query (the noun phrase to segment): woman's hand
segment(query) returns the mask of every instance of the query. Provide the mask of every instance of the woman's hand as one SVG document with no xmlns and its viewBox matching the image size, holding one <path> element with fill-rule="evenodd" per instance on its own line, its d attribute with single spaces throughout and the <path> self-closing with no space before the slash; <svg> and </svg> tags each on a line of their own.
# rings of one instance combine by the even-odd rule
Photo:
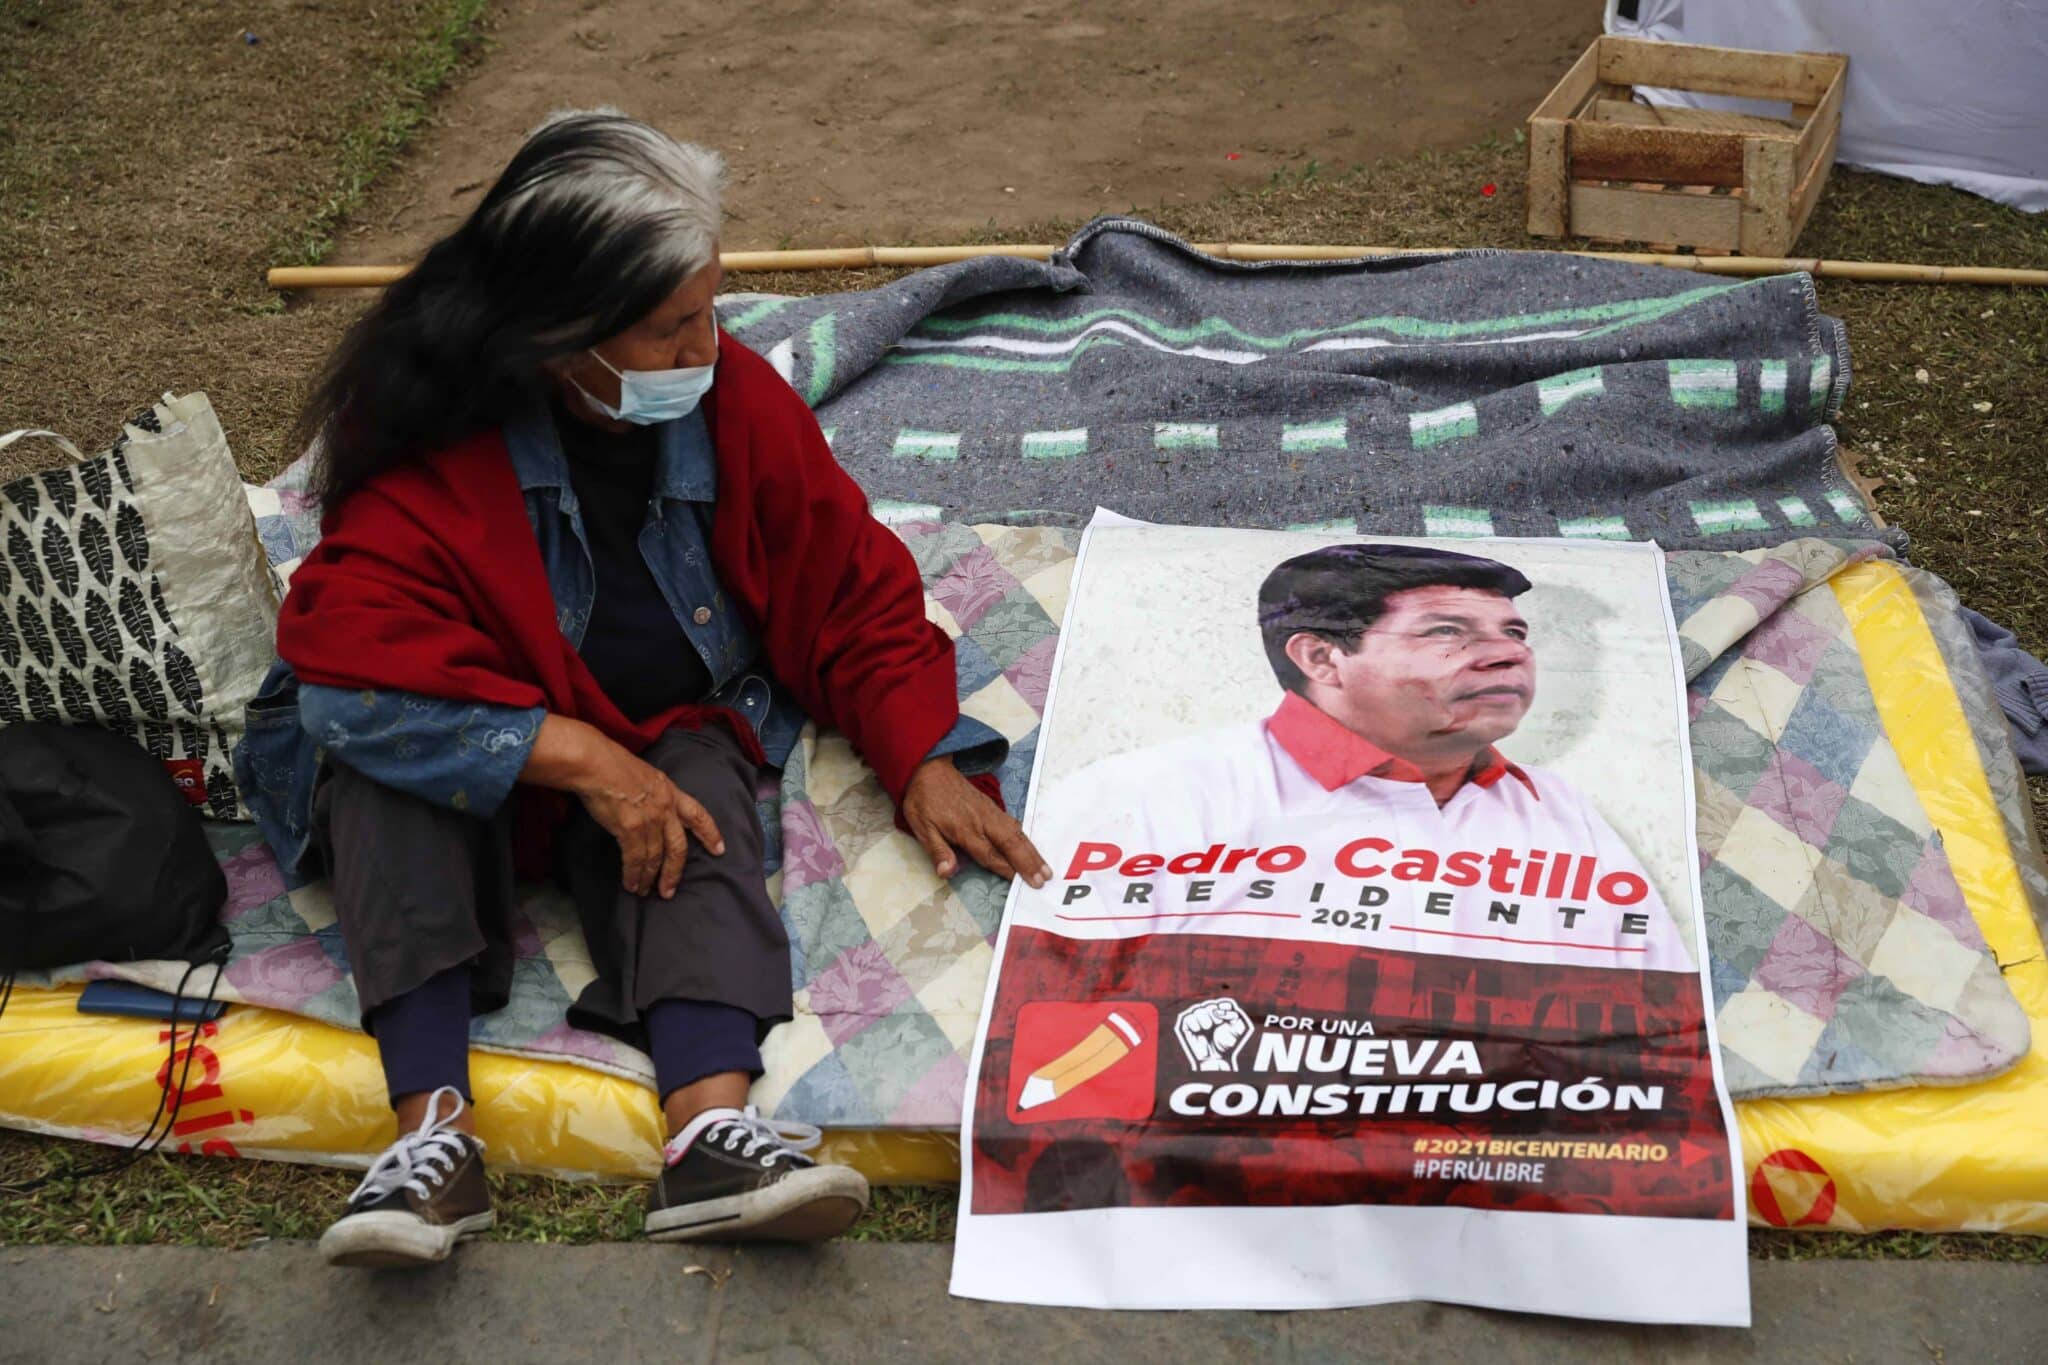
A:
<svg viewBox="0 0 2048 1365">
<path fill-rule="evenodd" d="M 926 760 L 913 774 L 902 803 L 903 818 L 932 859 L 940 877 L 951 877 L 957 869 L 956 847 L 990 871 L 1006 879 L 1019 875 L 1036 889 L 1050 880 L 1051 870 L 1016 820 L 960 774 L 949 756 Z"/>
<path fill-rule="evenodd" d="M 688 839 L 692 832 L 714 857 L 724 853 L 722 836 L 711 816 L 699 802 L 676 787 L 662 771 L 637 757 L 591 726 L 551 714 L 545 718 L 521 775 L 523 782 L 576 794 L 599 825 L 617 840 L 622 854 L 622 885 L 635 896 L 657 891 L 664 900 L 674 894 L 688 857 Z"/>
</svg>

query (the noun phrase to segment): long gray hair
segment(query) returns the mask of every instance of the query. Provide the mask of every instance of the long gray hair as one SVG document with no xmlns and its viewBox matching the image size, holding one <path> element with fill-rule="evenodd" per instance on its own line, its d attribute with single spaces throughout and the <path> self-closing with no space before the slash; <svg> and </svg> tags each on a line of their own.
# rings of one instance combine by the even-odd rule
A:
<svg viewBox="0 0 2048 1365">
<path fill-rule="evenodd" d="M 331 357 L 298 423 L 300 440 L 318 440 L 322 453 L 314 484 L 324 505 L 333 508 L 372 477 L 502 421 L 532 398 L 547 362 L 604 341 L 643 318 L 714 257 L 721 227 L 724 163 L 716 152 L 676 139 L 613 108 L 553 114 L 534 129 L 467 221 L 439 242 L 352 327 Z"/>
</svg>

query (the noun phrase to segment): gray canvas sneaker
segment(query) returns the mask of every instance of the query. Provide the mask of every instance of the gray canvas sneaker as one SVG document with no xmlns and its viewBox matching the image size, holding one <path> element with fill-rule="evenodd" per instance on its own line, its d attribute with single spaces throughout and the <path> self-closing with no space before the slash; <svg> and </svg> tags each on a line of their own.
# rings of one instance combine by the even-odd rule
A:
<svg viewBox="0 0 2048 1365">
<path fill-rule="evenodd" d="M 482 1160 L 484 1143 L 449 1126 L 464 1106 L 455 1089 L 445 1086 L 430 1097 L 427 1119 L 381 1154 L 350 1198 L 344 1215 L 328 1228 L 320 1242 L 321 1253 L 329 1264 L 371 1268 L 429 1264 L 446 1259 L 457 1242 L 490 1229 L 495 1221 Z M 453 1099 L 452 1111 L 439 1118 L 443 1094 Z"/>
<path fill-rule="evenodd" d="M 867 1208 L 869 1192 L 865 1178 L 852 1168 L 817 1164 L 802 1153 L 817 1146 L 821 1133 L 812 1126 L 766 1120 L 751 1105 L 742 1110 L 727 1108 L 704 1111 L 666 1145 L 664 1168 L 649 1194 L 643 1229 L 655 1241 L 732 1240 L 820 1241 L 835 1237 L 851 1226 Z"/>
</svg>

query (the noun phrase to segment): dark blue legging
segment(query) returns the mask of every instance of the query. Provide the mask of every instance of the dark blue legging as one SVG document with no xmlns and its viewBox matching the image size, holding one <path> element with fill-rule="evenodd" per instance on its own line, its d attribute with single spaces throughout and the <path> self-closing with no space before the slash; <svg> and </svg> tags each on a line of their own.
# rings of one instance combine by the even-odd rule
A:
<svg viewBox="0 0 2048 1365">
<path fill-rule="evenodd" d="M 471 972 L 466 965 L 445 970 L 373 1010 L 367 1021 L 376 1039 L 392 1101 L 451 1085 L 469 1100 L 468 1045 L 471 1010 Z M 758 1021 L 752 1014 L 735 1006 L 700 1000 L 664 1000 L 654 1003 L 643 1015 L 660 1095 L 664 1100 L 672 1091 L 708 1076 L 730 1072 L 759 1076 L 763 1065 L 757 1043 Z"/>
</svg>

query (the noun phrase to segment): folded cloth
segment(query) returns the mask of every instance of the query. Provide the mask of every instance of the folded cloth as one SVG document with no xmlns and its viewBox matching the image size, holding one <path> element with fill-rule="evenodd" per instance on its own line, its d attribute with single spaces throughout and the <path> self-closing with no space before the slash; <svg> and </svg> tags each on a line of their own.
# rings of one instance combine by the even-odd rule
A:
<svg viewBox="0 0 2048 1365">
<path fill-rule="evenodd" d="M 2021 648 L 2014 633 L 1972 610 L 1964 607 L 1960 614 L 1970 627 L 1979 659 L 1989 675 L 1995 697 L 2012 728 L 2013 745 L 2024 771 L 2031 776 L 2048 775 L 2048 665 Z"/>
<path fill-rule="evenodd" d="M 376 477 L 326 516 L 322 540 L 297 569 L 278 624 L 278 652 L 305 682 L 549 710 L 593 725 L 637 753 L 670 728 L 728 724 L 759 761 L 752 727 L 722 708 L 686 704 L 634 724 L 605 695 L 557 624 L 551 590 L 503 437 L 495 427 Z M 709 546 L 720 583 L 759 633 L 767 665 L 811 716 L 847 734 L 899 803 L 912 774 L 959 717 L 952 642 L 925 614 L 918 567 L 902 543 L 869 515 L 864 494 L 839 467 L 808 409 L 765 361 L 731 338 L 722 338 L 720 373 L 704 408 L 715 448 L 718 493 Z M 547 819 L 526 826 L 537 837 Z"/>
</svg>

